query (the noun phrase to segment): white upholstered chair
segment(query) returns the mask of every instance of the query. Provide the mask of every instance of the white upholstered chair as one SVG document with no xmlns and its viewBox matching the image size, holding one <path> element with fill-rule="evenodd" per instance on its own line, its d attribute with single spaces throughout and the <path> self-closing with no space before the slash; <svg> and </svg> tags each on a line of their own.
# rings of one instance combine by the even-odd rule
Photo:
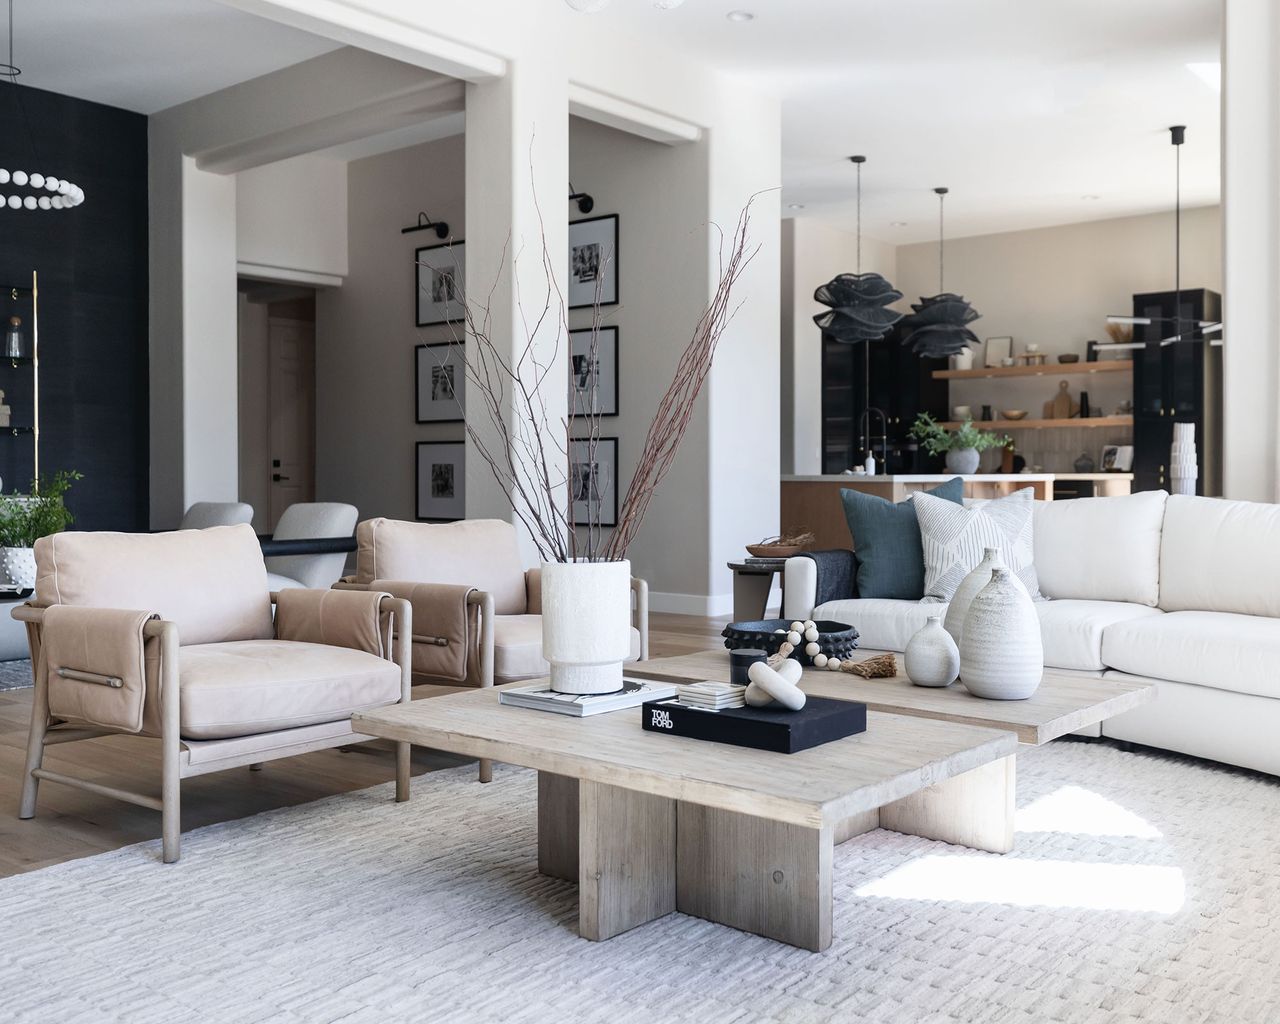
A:
<svg viewBox="0 0 1280 1024">
<path fill-rule="evenodd" d="M 61 783 L 158 810 L 162 812 L 163 860 L 173 862 L 180 856 L 180 779 L 370 739 L 351 730 L 353 712 L 410 700 L 410 603 L 372 589 L 365 593 L 296 589 L 270 594 L 259 543 L 250 525 L 154 534 L 63 533 L 36 541 L 37 581 L 33 601 L 13 610 L 13 617 L 26 622 L 36 685 L 19 817 L 34 817 L 40 780 Z M 46 747 L 108 734 L 158 736 L 162 746 L 162 797 L 134 793 L 43 767 Z M 409 744 L 397 744 L 397 800 L 409 798 Z"/>
<path fill-rule="evenodd" d="M 202 501 L 193 503 L 184 514 L 179 528 L 184 530 L 201 529 L 217 526 L 226 526 L 250 523 L 253 517 L 253 509 L 251 505 L 241 502 L 208 502 Z"/>
<path fill-rule="evenodd" d="M 464 688 L 488 686 L 549 675 L 549 667 L 542 655 L 541 569 L 524 570 L 514 526 L 502 520 L 467 520 L 446 524 L 429 524 L 376 518 L 358 525 L 356 575 L 346 578 L 338 587 L 384 591 L 409 600 L 414 607 L 413 684 L 430 688 L 418 696 L 437 696 Z M 630 661 L 648 659 L 648 587 L 642 579 L 632 579 L 634 604 Z M 480 780 L 490 780 L 489 763 L 481 760 Z"/>
<path fill-rule="evenodd" d="M 354 505 L 332 502 L 293 503 L 282 512 L 273 534 L 272 540 L 289 540 L 335 538 L 350 538 L 357 524 L 358 510 Z M 323 553 L 319 554 L 273 556 L 266 559 L 270 589 L 276 591 L 292 587 L 329 588 L 343 576 L 347 553 Z"/>
</svg>

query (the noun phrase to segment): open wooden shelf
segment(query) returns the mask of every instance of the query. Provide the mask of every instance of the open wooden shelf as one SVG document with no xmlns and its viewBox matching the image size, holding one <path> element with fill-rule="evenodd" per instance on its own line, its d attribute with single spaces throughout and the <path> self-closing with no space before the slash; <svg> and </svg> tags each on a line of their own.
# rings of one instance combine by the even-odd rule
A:
<svg viewBox="0 0 1280 1024">
<path fill-rule="evenodd" d="M 1133 426 L 1134 420 L 1132 416 L 1127 415 L 1113 416 L 1060 419 L 1037 419 L 974 421 L 974 426 L 984 430 L 1061 429 L 1080 428 L 1112 428 Z M 957 429 L 964 424 L 957 421 L 950 421 L 939 424 L 948 429 Z"/>
<path fill-rule="evenodd" d="M 932 372 L 933 379 L 942 380 L 1007 378 L 1053 376 L 1131 371 L 1133 366 L 1133 360 L 1108 360 L 1090 363 L 1082 362 L 1071 364 L 1048 363 L 1043 365 L 984 368 L 965 370 L 936 370 Z"/>
</svg>

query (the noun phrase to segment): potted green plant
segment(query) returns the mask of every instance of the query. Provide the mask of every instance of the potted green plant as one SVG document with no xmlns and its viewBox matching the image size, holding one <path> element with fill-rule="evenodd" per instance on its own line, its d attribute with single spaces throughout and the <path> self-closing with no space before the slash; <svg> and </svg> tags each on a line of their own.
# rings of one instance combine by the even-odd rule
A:
<svg viewBox="0 0 1280 1024">
<path fill-rule="evenodd" d="M 59 471 L 51 480 L 34 480 L 30 495 L 14 494 L 0 496 L 0 589 L 22 592 L 34 590 L 36 574 L 33 547 L 36 539 L 63 531 L 73 523 L 73 516 L 64 503 L 64 497 L 74 482 L 83 476 L 77 471 Z"/>
<path fill-rule="evenodd" d="M 962 475 L 968 475 L 977 472 L 981 452 L 993 448 L 1009 446 L 1012 442 L 1008 435 L 1000 435 L 977 428 L 970 417 L 957 429 L 950 432 L 927 413 L 920 413 L 909 431 L 911 437 L 921 442 L 930 454 L 945 455 L 947 471 Z"/>
</svg>

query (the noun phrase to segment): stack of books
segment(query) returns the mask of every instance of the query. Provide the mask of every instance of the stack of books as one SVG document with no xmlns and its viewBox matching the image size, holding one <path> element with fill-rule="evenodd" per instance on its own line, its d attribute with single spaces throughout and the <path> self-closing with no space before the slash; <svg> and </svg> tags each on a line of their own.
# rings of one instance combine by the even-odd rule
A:
<svg viewBox="0 0 1280 1024">
<path fill-rule="evenodd" d="M 499 703 L 508 705 L 579 717 L 583 717 L 635 707 L 651 700 L 659 700 L 675 696 L 676 686 L 672 684 L 625 678 L 622 690 L 606 693 L 581 695 L 557 693 L 545 682 L 519 687 L 506 688 L 499 691 Z"/>
<path fill-rule="evenodd" d="M 703 681 L 679 686 L 676 693 L 682 706 L 712 711 L 745 707 L 745 686 L 721 682 Z"/>
</svg>

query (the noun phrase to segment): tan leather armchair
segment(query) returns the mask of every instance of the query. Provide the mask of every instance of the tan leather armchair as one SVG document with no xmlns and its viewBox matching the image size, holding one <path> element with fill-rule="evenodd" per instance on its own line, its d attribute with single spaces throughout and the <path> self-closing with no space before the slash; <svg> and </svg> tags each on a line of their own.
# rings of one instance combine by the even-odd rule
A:
<svg viewBox="0 0 1280 1024">
<path fill-rule="evenodd" d="M 370 739 L 351 730 L 353 712 L 410 700 L 410 602 L 373 590 L 363 593 L 297 589 L 269 594 L 264 560 L 252 527 L 241 525 L 161 534 L 65 533 L 36 542 L 37 579 L 34 600 L 13 610 L 13 617 L 26 623 L 35 676 L 35 691 L 19 817 L 34 817 L 40 780 L 64 784 L 161 811 L 164 862 L 176 862 L 180 853 L 180 779 Z M 162 795 L 158 798 L 67 775 L 44 767 L 45 750 L 51 746 L 111 734 L 159 737 L 162 747 Z M 409 744 L 396 744 L 396 800 L 409 799 Z"/>
<path fill-rule="evenodd" d="M 446 524 L 429 524 L 376 518 L 358 524 L 356 573 L 337 584 L 337 588 L 383 591 L 408 600 L 414 608 L 413 681 L 419 688 L 415 696 L 437 696 L 471 687 L 490 686 L 549 675 L 549 667 L 542 655 L 541 595 L 540 569 L 524 570 L 514 526 L 502 520 L 467 520 Z M 632 661 L 648 659 L 648 588 L 644 580 L 633 579 Z M 492 778 L 489 761 L 480 761 L 480 781 Z"/>
</svg>

